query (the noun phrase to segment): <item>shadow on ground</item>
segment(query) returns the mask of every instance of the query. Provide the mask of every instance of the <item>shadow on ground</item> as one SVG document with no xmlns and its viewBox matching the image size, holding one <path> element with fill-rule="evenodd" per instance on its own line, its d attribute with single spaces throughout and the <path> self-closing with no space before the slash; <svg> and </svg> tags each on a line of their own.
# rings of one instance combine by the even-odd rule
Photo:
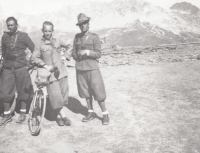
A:
<svg viewBox="0 0 200 153">
<path fill-rule="evenodd" d="M 4 110 L 3 109 L 3 105 L 4 104 L 0 103 L 0 116 L 2 114 Z"/>
<path fill-rule="evenodd" d="M 83 106 L 79 100 L 73 97 L 69 97 L 69 99 L 68 104 L 65 104 L 66 107 L 71 111 L 76 114 L 83 114 L 81 115 L 86 116 L 88 111 L 88 109 L 84 106 Z M 47 103 L 46 107 L 45 118 L 50 121 L 55 121 L 56 119 L 56 117 L 58 110 L 54 110 L 51 106 L 49 100 L 50 99 L 47 99 Z M 96 118 L 100 120 L 102 120 L 102 117 L 101 119 L 98 115 Z"/>
<path fill-rule="evenodd" d="M 83 114 L 81 115 L 86 116 L 88 112 L 88 109 L 84 106 L 83 106 L 79 100 L 73 97 L 69 97 L 69 103 L 66 105 L 65 106 L 74 113 L 79 114 Z M 97 115 L 96 114 L 96 118 L 100 120 L 102 120 L 102 118 Z"/>
<path fill-rule="evenodd" d="M 79 114 L 81 114 L 85 116 L 87 115 L 87 108 L 83 106 L 79 100 L 75 98 L 71 97 L 69 97 L 69 103 L 65 105 L 68 109 L 74 113 Z M 50 99 L 47 99 L 47 103 L 45 117 L 47 120 L 54 121 L 56 120 L 56 115 L 58 110 L 54 110 L 51 106 L 49 100 Z"/>
<path fill-rule="evenodd" d="M 77 99 L 73 97 L 69 97 L 69 103 L 65 105 L 68 109 L 74 113 L 79 114 L 83 114 L 81 115 L 86 116 L 87 115 L 87 111 L 88 111 L 86 107 L 82 105 L 80 101 Z"/>
</svg>

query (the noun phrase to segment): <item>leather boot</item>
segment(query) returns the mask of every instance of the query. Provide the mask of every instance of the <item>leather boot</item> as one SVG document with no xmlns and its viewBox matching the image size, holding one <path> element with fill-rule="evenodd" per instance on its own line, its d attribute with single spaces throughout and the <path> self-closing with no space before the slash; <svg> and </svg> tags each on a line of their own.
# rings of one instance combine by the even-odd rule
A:
<svg viewBox="0 0 200 153">
<path fill-rule="evenodd" d="M 3 114 L 3 118 L 1 119 L 0 126 L 3 126 L 7 124 L 7 123 L 12 121 L 12 117 L 11 114 Z"/>
<path fill-rule="evenodd" d="M 16 123 L 23 123 L 26 119 L 26 114 L 24 112 L 20 112 L 20 114 L 17 120 L 16 119 Z"/>
<path fill-rule="evenodd" d="M 62 118 L 61 117 L 57 117 L 56 121 L 59 127 L 60 126 L 64 126 L 64 122 Z"/>
<path fill-rule="evenodd" d="M 104 125 L 108 125 L 109 123 L 109 118 L 108 114 L 107 114 L 103 115 L 102 125 L 103 124 Z"/>
<path fill-rule="evenodd" d="M 66 117 L 63 118 L 64 123 L 66 126 L 70 126 L 71 125 L 71 121 Z"/>
<path fill-rule="evenodd" d="M 88 112 L 87 116 L 82 119 L 83 122 L 87 122 L 96 118 L 96 113 L 92 112 Z"/>
</svg>

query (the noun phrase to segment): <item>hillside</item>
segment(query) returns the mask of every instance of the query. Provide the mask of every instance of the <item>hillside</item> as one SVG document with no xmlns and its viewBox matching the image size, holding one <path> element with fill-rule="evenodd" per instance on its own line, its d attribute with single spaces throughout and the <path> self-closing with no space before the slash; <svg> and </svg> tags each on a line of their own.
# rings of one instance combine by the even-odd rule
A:
<svg viewBox="0 0 200 153">
<path fill-rule="evenodd" d="M 132 46 L 143 45 L 145 46 L 150 45 L 167 44 L 174 43 L 193 42 L 200 41 L 200 35 L 195 35 L 192 33 L 186 33 L 174 34 L 173 32 L 161 28 L 148 22 L 141 22 L 140 20 L 136 20 L 135 22 L 127 27 L 121 28 L 113 28 L 101 30 L 97 31 L 97 32 L 101 37 L 105 37 L 107 42 L 107 45 L 113 45 L 128 46 Z"/>
</svg>

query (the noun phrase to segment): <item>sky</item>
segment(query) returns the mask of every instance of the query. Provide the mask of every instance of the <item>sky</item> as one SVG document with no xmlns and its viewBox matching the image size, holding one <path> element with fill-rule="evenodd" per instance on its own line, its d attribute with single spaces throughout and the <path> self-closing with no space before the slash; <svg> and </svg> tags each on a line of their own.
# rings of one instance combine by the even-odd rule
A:
<svg viewBox="0 0 200 153">
<path fill-rule="evenodd" d="M 95 2 L 110 2 L 114 0 L 111 0 L 68 0 L 0 0 L 0 4 L 1 10 L 0 14 L 4 16 L 4 17 L 9 16 L 14 16 L 15 13 L 29 14 L 34 15 L 51 12 L 54 11 L 58 10 L 64 6 L 65 5 L 74 5 L 82 3 L 86 1 Z M 174 3 L 186 1 L 187 2 L 189 2 L 196 6 L 200 8 L 200 0 L 144 0 L 158 6 L 165 7 L 163 8 L 168 8 L 174 4 Z"/>
<path fill-rule="evenodd" d="M 58 10 L 64 6 L 67 5 L 74 5 L 82 3 L 87 1 L 94 2 L 109 2 L 113 0 L 110 0 L 72 0 L 0 0 L 2 8 L 2 13 L 7 16 L 13 15 L 14 13 L 19 12 L 24 14 L 24 13 L 33 15 L 35 14 L 39 14 L 46 13 Z"/>
<path fill-rule="evenodd" d="M 183 2 L 188 2 L 198 7 L 199 9 L 200 7 L 200 0 L 144 0 L 150 3 L 152 3 L 156 5 L 160 6 L 164 8 L 168 8 L 172 6 L 173 4 Z"/>
</svg>

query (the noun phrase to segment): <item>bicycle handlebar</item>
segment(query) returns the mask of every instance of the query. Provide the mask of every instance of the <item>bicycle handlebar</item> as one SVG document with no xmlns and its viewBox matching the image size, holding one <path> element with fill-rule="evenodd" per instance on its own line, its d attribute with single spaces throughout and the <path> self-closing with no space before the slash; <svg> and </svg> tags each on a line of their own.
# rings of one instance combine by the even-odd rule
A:
<svg viewBox="0 0 200 153">
<path fill-rule="evenodd" d="M 52 72 L 57 73 L 58 76 L 60 72 L 59 71 L 57 67 L 55 65 L 50 72 L 52 73 L 54 73 Z M 32 63 L 34 64 L 29 65 L 27 68 L 28 71 L 32 69 L 34 69 L 34 68 L 36 65 L 36 63 Z"/>
<path fill-rule="evenodd" d="M 32 69 L 35 69 L 33 68 L 37 65 L 35 63 L 33 64 L 28 66 L 27 69 L 28 71 Z"/>
<path fill-rule="evenodd" d="M 58 69 L 55 65 L 50 72 L 54 72 L 58 71 Z"/>
</svg>

